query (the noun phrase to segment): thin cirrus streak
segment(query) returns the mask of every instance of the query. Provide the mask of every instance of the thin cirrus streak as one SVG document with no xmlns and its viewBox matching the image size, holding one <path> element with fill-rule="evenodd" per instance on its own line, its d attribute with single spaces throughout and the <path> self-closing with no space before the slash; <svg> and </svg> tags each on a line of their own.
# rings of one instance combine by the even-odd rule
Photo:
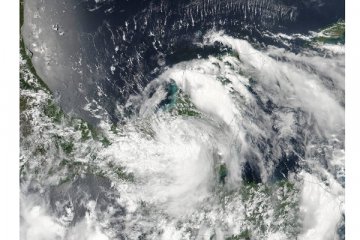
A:
<svg viewBox="0 0 360 240">
<path fill-rule="evenodd" d="M 99 126 L 112 144 L 106 147 L 93 140 L 81 140 L 83 136 L 70 127 L 62 125 L 52 130 L 59 135 L 72 138 L 74 146 L 70 156 L 66 155 L 66 147 L 60 156 L 73 157 L 77 165 L 86 164 L 97 167 L 104 178 L 91 175 L 88 170 L 81 172 L 83 176 L 69 182 L 57 184 L 64 173 L 59 171 L 59 176 L 39 173 L 36 178 L 41 182 L 22 180 L 23 197 L 21 201 L 22 239 L 76 239 L 137 239 L 141 237 L 148 239 L 225 239 L 233 236 L 249 235 L 256 239 L 341 239 L 339 232 L 343 225 L 344 205 L 344 55 L 341 44 L 334 47 L 324 44 L 312 48 L 304 48 L 297 54 L 283 48 L 272 46 L 265 47 L 215 31 L 210 31 L 204 36 L 203 47 L 221 44 L 225 51 L 202 58 L 196 58 L 169 66 L 158 76 L 145 86 L 141 93 L 131 95 L 124 106 L 119 106 L 119 113 L 124 115 L 130 108 L 132 114 L 113 130 L 110 123 L 104 120 Z M 49 148 L 47 161 L 52 161 L 52 165 L 65 164 L 56 155 L 56 147 Z M 48 123 L 33 109 L 32 115 L 41 130 Z M 219 168 L 226 166 L 226 182 L 219 182 Z M 47 223 L 46 231 L 40 231 L 40 223 Z M 45 195 L 45 199 L 38 198 L 35 189 Z M 37 166 L 36 159 L 28 162 L 30 167 Z M 36 95 L 39 101 L 46 96 Z M 120 171 L 119 166 L 124 166 L 125 172 Z M 22 150 L 26 160 L 26 150 Z"/>
<path fill-rule="evenodd" d="M 191 56 L 193 48 L 191 41 L 211 29 L 225 30 L 228 35 L 235 36 L 247 35 L 256 40 L 272 43 L 272 39 L 265 39 L 262 33 L 266 30 L 279 31 L 287 33 L 304 32 L 322 27 L 344 18 L 344 2 L 340 0 L 308 0 L 296 1 L 274 0 L 212 0 L 170 1 L 160 0 L 146 1 L 142 0 L 124 1 L 98 1 L 88 0 L 54 1 L 32 0 L 25 2 L 22 35 L 27 48 L 31 51 L 33 64 L 38 74 L 54 93 L 59 94 L 59 103 L 66 112 L 74 112 L 86 120 L 96 124 L 100 121 L 89 109 L 98 106 L 102 108 L 99 112 L 108 114 L 113 121 L 118 120 L 115 107 L 117 102 L 124 104 L 131 94 L 138 93 L 157 75 L 161 73 L 166 66 L 176 63 Z"/>
</svg>

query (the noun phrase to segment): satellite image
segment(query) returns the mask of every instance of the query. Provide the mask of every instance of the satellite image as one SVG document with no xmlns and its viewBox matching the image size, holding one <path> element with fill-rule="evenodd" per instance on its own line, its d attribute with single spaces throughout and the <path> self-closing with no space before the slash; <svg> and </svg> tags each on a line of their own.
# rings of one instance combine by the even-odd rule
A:
<svg viewBox="0 0 360 240">
<path fill-rule="evenodd" d="M 25 240 L 302 240 L 345 240 L 345 0 L 49 0 L 20 0 L 20 57 L 19 61 L 20 115 L 20 154 L 19 158 L 20 190 L 20 239 Z"/>
</svg>

